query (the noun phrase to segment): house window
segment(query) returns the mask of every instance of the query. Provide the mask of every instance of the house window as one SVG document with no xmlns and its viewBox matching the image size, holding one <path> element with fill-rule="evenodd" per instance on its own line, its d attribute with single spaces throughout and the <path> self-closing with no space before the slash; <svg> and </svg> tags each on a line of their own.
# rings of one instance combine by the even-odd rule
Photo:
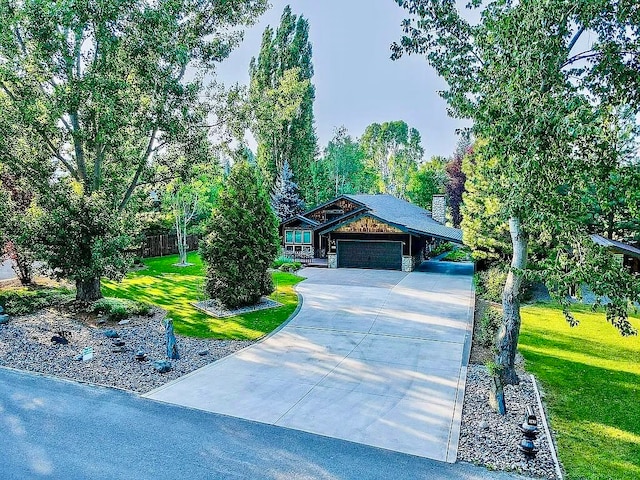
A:
<svg viewBox="0 0 640 480">
<path fill-rule="evenodd" d="M 308 245 L 312 243 L 312 232 L 309 230 L 285 230 L 285 244 L 308 244 Z"/>
</svg>

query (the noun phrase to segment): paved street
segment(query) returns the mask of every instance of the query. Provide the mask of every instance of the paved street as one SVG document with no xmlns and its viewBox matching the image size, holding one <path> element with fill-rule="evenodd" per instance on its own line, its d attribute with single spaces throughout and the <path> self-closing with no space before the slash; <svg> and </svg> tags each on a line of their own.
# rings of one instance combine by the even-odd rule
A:
<svg viewBox="0 0 640 480">
<path fill-rule="evenodd" d="M 466 464 L 448 464 L 353 443 L 157 402 L 116 390 L 83 385 L 0 368 L 0 477 L 4 480 L 51 479 L 78 480 L 125 479 L 152 480 L 175 479 L 326 480 L 426 479 L 433 480 L 512 480 L 520 477 L 494 472 Z"/>
<path fill-rule="evenodd" d="M 3 262 L 0 262 L 0 280 L 2 280 L 11 279 L 16 277 L 15 273 L 12 267 L 12 262 L 9 260 L 7 260 Z"/>
<path fill-rule="evenodd" d="M 304 300 L 299 314 L 279 332 L 264 341 L 151 392 L 149 398 L 186 406 L 444 461 L 454 462 L 456 458 L 472 315 L 472 267 L 452 272 L 424 271 L 409 274 L 396 271 L 341 269 L 304 269 L 301 275 L 309 278 L 296 287 Z"/>
</svg>

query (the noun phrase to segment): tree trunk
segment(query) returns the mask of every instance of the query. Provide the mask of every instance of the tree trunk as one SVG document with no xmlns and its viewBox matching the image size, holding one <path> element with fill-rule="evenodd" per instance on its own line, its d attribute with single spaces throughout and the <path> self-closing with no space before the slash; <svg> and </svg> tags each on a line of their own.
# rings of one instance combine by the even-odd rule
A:
<svg viewBox="0 0 640 480">
<path fill-rule="evenodd" d="M 22 285 L 31 285 L 33 278 L 33 267 L 31 255 L 23 255 L 18 248 L 13 242 L 9 242 L 6 247 L 9 254 L 9 258 L 13 259 L 14 262 L 13 269 Z"/>
<path fill-rule="evenodd" d="M 100 278 L 96 277 L 91 278 L 83 279 L 76 279 L 76 300 L 80 302 L 91 302 L 102 298 L 101 288 L 100 283 Z"/>
<path fill-rule="evenodd" d="M 186 227 L 182 221 L 182 216 L 187 214 L 181 209 L 176 211 L 175 222 L 176 231 L 177 239 L 177 244 L 179 255 L 179 265 L 185 265 L 186 263 L 187 252 L 186 241 Z"/>
<path fill-rule="evenodd" d="M 520 311 L 519 294 L 522 282 L 523 272 L 527 265 L 527 254 L 528 242 L 525 234 L 522 230 L 519 218 L 513 217 L 508 220 L 512 240 L 513 252 L 511 266 L 502 295 L 503 315 L 503 322 L 497 338 L 497 344 L 498 352 L 496 356 L 496 361 L 501 379 L 504 384 L 518 384 L 519 380 L 515 368 L 515 359 L 521 322 Z"/>
</svg>

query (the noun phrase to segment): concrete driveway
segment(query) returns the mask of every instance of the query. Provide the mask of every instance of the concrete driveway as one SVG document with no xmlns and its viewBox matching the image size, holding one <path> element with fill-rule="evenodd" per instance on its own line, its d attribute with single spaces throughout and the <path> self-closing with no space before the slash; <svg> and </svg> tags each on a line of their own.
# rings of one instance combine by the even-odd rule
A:
<svg viewBox="0 0 640 480">
<path fill-rule="evenodd" d="M 424 270 L 407 274 L 402 272 L 348 269 L 306 269 L 301 274 L 308 278 L 297 287 L 304 300 L 299 314 L 276 334 L 257 344 L 151 392 L 147 396 L 157 400 L 346 440 L 448 462 L 456 461 L 473 306 L 471 269 L 441 273 L 428 266 Z"/>
</svg>

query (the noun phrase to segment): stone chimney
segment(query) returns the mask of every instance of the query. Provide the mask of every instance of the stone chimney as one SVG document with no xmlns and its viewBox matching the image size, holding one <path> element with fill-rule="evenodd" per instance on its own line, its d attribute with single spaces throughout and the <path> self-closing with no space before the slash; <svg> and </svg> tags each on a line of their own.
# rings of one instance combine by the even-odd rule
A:
<svg viewBox="0 0 640 480">
<path fill-rule="evenodd" d="M 445 195 L 434 195 L 432 199 L 432 218 L 436 221 L 442 224 L 446 223 L 446 204 Z"/>
</svg>

